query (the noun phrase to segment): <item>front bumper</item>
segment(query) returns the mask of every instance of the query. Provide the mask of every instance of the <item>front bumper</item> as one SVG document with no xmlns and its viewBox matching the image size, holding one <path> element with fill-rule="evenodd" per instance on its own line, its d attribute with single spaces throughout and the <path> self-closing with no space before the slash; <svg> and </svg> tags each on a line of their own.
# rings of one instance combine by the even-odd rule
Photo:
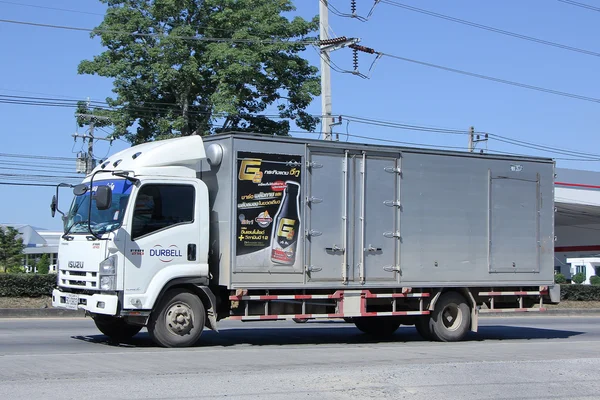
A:
<svg viewBox="0 0 600 400">
<path fill-rule="evenodd" d="M 94 294 L 92 295 L 63 292 L 58 289 L 54 289 L 52 293 L 52 306 L 56 308 L 73 309 L 71 310 L 82 309 L 91 313 L 111 315 L 116 315 L 118 306 L 118 295 L 98 294 Z"/>
</svg>

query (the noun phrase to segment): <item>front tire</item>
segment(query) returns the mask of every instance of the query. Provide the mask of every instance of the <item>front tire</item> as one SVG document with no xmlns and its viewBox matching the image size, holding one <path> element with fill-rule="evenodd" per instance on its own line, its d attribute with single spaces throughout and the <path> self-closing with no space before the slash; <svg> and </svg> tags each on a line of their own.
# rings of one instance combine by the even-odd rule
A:
<svg viewBox="0 0 600 400">
<path fill-rule="evenodd" d="M 456 292 L 446 292 L 440 296 L 431 315 L 429 323 L 429 327 L 435 340 L 445 342 L 452 342 L 461 341 L 467 334 L 470 328 L 471 322 L 471 315 L 470 308 L 465 297 Z"/>
<path fill-rule="evenodd" d="M 165 293 L 158 306 L 152 314 L 148 326 L 148 332 L 153 341 L 157 344 L 164 347 L 187 347 L 192 346 L 197 343 L 201 335 L 205 325 L 205 318 L 206 314 L 204 306 L 198 296 L 186 290 L 178 289 L 172 289 Z"/>
<path fill-rule="evenodd" d="M 94 323 L 101 333 L 113 340 L 118 341 L 118 342 L 130 339 L 138 333 L 142 328 L 142 326 L 129 324 L 122 318 L 111 316 L 98 314 L 93 316 Z"/>
<path fill-rule="evenodd" d="M 358 329 L 367 334 L 378 337 L 383 337 L 390 336 L 400 327 L 401 323 L 399 319 L 391 317 L 360 317 L 352 319 Z"/>
</svg>

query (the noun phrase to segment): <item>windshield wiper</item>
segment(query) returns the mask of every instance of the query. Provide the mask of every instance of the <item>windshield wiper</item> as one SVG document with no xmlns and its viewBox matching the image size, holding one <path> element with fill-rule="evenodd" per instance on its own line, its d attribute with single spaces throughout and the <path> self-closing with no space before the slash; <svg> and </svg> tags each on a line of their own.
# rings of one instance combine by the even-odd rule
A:
<svg viewBox="0 0 600 400">
<path fill-rule="evenodd" d="M 72 224 L 70 226 L 67 230 L 62 236 L 65 239 L 69 240 L 73 238 L 72 236 L 68 235 L 75 226 L 86 224 L 87 226 L 87 221 L 77 221 L 79 222 L 75 222 Z"/>
</svg>

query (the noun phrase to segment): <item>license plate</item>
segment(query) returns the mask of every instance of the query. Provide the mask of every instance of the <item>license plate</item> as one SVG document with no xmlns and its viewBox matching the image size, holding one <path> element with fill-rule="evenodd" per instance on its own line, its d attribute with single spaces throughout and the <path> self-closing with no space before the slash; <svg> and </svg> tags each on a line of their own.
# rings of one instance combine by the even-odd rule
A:
<svg viewBox="0 0 600 400">
<path fill-rule="evenodd" d="M 67 294 L 66 297 L 65 308 L 69 309 L 76 310 L 78 309 L 79 299 L 79 295 L 75 294 Z"/>
</svg>

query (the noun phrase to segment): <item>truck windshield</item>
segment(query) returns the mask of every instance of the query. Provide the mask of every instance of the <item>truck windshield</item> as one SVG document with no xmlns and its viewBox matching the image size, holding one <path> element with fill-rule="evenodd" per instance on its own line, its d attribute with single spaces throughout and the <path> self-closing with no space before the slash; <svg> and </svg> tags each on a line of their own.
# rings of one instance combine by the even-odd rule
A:
<svg viewBox="0 0 600 400">
<path fill-rule="evenodd" d="M 111 180 L 94 181 L 94 189 L 100 186 L 106 185 L 112 187 L 112 200 L 110 208 L 106 210 L 98 210 L 95 203 L 95 199 L 89 190 L 83 195 L 74 198 L 65 222 L 65 233 L 89 233 L 88 224 L 88 217 L 90 217 L 90 227 L 95 234 L 100 234 L 112 231 L 120 227 L 122 223 L 124 213 L 130 196 L 133 183 L 123 179 Z M 90 195 L 92 203 L 91 212 L 91 216 L 89 215 L 90 209 L 89 205 Z"/>
</svg>

